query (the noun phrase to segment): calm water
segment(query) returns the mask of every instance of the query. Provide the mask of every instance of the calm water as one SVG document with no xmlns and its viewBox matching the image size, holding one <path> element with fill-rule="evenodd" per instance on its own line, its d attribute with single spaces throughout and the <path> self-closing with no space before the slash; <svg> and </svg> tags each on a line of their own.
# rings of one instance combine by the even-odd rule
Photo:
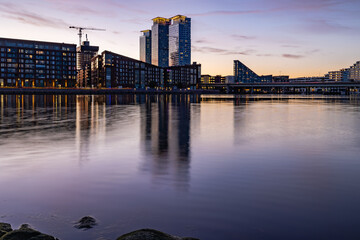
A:
<svg viewBox="0 0 360 240">
<path fill-rule="evenodd" d="M 285 97 L 243 98 L 228 96 L 123 96 L 0 96 L 0 222 L 10 222 L 15 228 L 22 223 L 29 223 L 36 228 L 65 240 L 114 239 L 124 233 L 141 228 L 154 228 L 176 235 L 197 237 L 203 240 L 276 239 L 360 239 L 360 101 L 352 99 L 319 99 L 300 97 L 293 99 Z M 99 225 L 93 229 L 83 232 L 73 228 L 73 222 L 85 215 L 94 215 L 99 221 Z"/>
</svg>

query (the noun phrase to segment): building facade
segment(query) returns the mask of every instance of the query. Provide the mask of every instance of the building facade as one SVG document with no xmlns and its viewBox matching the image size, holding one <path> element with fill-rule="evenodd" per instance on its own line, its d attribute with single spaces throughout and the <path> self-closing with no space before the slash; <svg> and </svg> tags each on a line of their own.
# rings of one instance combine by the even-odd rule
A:
<svg viewBox="0 0 360 240">
<path fill-rule="evenodd" d="M 164 87 L 163 73 L 163 69 L 159 67 L 121 55 L 107 51 L 103 51 L 102 54 L 93 58 L 91 63 L 92 69 L 92 83 L 98 87 L 115 88 L 141 88 L 150 87 L 154 88 L 159 87 Z"/>
<path fill-rule="evenodd" d="M 279 76 L 273 76 L 272 78 L 272 82 L 277 83 L 284 83 L 289 82 L 289 76 L 285 75 L 281 75 Z"/>
<path fill-rule="evenodd" d="M 99 47 L 97 46 L 91 46 L 89 41 L 83 41 L 81 46 L 77 47 L 77 86 L 80 87 L 90 87 L 92 86 L 91 81 L 91 59 L 98 54 Z"/>
<path fill-rule="evenodd" d="M 342 69 L 339 71 L 332 71 L 327 74 L 326 77 L 329 78 L 330 81 L 341 82 L 348 82 L 349 80 L 350 69 Z"/>
<path fill-rule="evenodd" d="M 171 66 L 164 69 L 164 83 L 165 81 L 164 87 L 170 89 L 197 89 L 199 84 L 201 83 L 201 65 L 194 62 L 194 63 L 190 65 L 180 66 Z"/>
<path fill-rule="evenodd" d="M 191 64 L 191 18 L 182 15 L 178 15 L 171 18 L 171 24 L 169 27 L 169 56 L 170 66 L 183 66 Z"/>
<path fill-rule="evenodd" d="M 234 60 L 234 70 L 235 82 L 238 83 L 267 83 L 272 82 L 272 75 L 259 76 L 253 71 L 244 64 L 238 60 Z"/>
<path fill-rule="evenodd" d="M 360 81 L 360 61 L 359 61 L 354 64 L 354 65 L 350 67 L 349 72 L 349 77 L 350 81 Z"/>
<path fill-rule="evenodd" d="M 169 26 L 171 23 L 170 19 L 161 17 L 158 17 L 153 19 L 153 24 L 151 34 L 152 43 L 151 54 L 151 60 L 152 64 L 161 67 L 168 67 L 169 65 Z"/>
<path fill-rule="evenodd" d="M 152 63 L 151 59 L 152 51 L 152 34 L 151 30 L 146 30 L 142 31 L 142 36 L 140 36 L 140 61 L 145 62 L 150 64 Z"/>
<path fill-rule="evenodd" d="M 37 41 L 13 39 L 4 38 L 0 38 L 0 52 L 1 56 L 0 61 L 0 87 L 73 87 L 74 87 L 76 82 L 76 45 L 72 44 L 58 43 Z"/>
</svg>

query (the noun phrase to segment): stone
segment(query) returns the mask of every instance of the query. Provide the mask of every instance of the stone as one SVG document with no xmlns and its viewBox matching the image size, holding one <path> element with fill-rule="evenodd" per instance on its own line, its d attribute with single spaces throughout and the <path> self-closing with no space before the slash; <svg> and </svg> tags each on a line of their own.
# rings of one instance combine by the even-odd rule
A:
<svg viewBox="0 0 360 240">
<path fill-rule="evenodd" d="M 0 221 L 0 231 L 7 232 L 13 231 L 12 230 L 12 228 L 10 224 L 6 223 L 1 223 Z"/>
<path fill-rule="evenodd" d="M 95 219 L 96 218 L 94 218 L 90 216 L 86 216 L 82 218 L 76 223 L 75 227 L 79 229 L 88 229 L 92 228 L 97 225 L 97 223 Z"/>
<path fill-rule="evenodd" d="M 43 234 L 33 229 L 27 224 L 24 224 L 17 230 L 6 232 L 2 237 L 1 235 L 0 240 L 57 240 L 57 239 L 49 235 Z"/>
<path fill-rule="evenodd" d="M 44 234 L 40 234 L 40 235 L 35 236 L 29 239 L 30 240 L 58 240 L 58 239 L 53 237 L 49 235 Z"/>
<path fill-rule="evenodd" d="M 128 233 L 117 238 L 117 240 L 198 240 L 200 239 L 185 237 L 187 238 L 183 238 L 175 236 L 170 235 L 153 229 L 143 229 Z"/>
</svg>

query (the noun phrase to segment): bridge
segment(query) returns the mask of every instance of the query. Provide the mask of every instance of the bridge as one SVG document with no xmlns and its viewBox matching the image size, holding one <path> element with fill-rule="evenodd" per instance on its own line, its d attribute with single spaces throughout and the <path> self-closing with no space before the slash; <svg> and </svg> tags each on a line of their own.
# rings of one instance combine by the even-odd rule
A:
<svg viewBox="0 0 360 240">
<path fill-rule="evenodd" d="M 258 92 L 267 93 L 312 93 L 310 92 L 328 93 L 349 94 L 353 92 L 360 92 L 360 82 L 293 82 L 287 83 L 281 82 L 283 83 L 242 83 L 220 84 L 200 84 L 198 88 L 205 90 L 219 90 L 223 92 L 232 93 L 254 93 Z"/>
</svg>

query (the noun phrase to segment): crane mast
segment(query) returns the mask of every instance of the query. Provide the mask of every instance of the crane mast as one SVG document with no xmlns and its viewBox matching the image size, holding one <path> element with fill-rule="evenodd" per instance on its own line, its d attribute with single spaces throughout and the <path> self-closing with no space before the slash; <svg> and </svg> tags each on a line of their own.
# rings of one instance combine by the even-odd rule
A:
<svg viewBox="0 0 360 240">
<path fill-rule="evenodd" d="M 78 30 L 79 40 L 79 46 L 81 46 L 82 40 L 83 30 L 101 31 L 106 31 L 106 29 L 100 29 L 96 28 L 84 27 L 70 26 L 68 27 L 72 29 L 76 29 Z"/>
</svg>

